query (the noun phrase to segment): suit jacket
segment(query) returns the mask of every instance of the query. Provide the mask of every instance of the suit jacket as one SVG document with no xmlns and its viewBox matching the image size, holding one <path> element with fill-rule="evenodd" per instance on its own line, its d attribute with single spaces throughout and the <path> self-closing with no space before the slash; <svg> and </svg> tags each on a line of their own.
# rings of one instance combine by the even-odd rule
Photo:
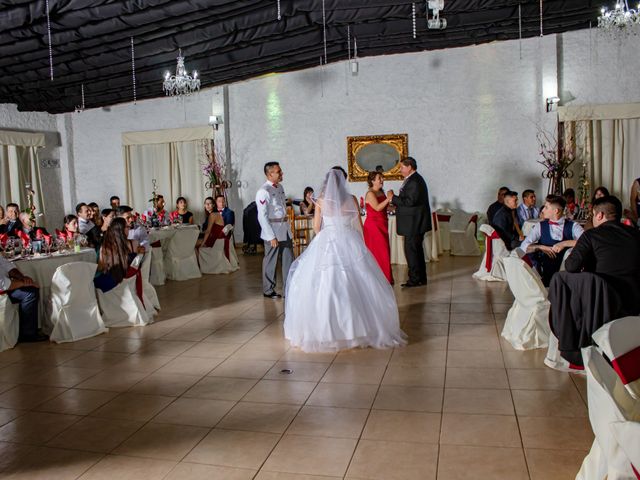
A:
<svg viewBox="0 0 640 480">
<path fill-rule="evenodd" d="M 493 217 L 493 222 L 491 222 L 491 226 L 496 230 L 508 249 L 512 250 L 520 245 L 521 241 L 515 227 L 514 220 L 515 211 L 503 205 L 501 209 L 497 210 Z"/>
<path fill-rule="evenodd" d="M 640 315 L 640 232 L 636 229 L 614 221 L 610 221 L 587 231 L 581 236 L 573 250 L 565 262 L 565 269 L 569 272 L 577 272 L 584 271 L 594 273 L 605 279 L 610 287 L 619 293 L 622 301 L 625 315 Z"/>
<path fill-rule="evenodd" d="M 6 233 L 10 236 L 14 236 L 13 237 L 17 236 L 17 231 L 22 230 L 22 226 L 19 220 L 14 221 L 16 222 L 9 223 L 2 225 L 0 225 L 0 233 Z"/>
<path fill-rule="evenodd" d="M 432 229 L 432 222 L 428 196 L 428 191 L 426 183 L 422 176 L 415 171 L 406 181 L 398 195 L 394 195 L 391 203 L 396 206 L 397 233 L 402 236 L 423 235 Z"/>
<path fill-rule="evenodd" d="M 487 212 L 488 223 L 493 225 L 493 220 L 495 213 L 501 209 L 504 205 L 505 204 L 498 202 L 497 200 L 489 206 Z"/>
</svg>

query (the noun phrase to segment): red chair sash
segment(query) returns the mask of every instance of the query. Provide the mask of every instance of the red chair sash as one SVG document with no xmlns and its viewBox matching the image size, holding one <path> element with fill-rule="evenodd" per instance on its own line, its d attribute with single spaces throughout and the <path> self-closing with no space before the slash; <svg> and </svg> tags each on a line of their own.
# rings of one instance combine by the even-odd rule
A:
<svg viewBox="0 0 640 480">
<path fill-rule="evenodd" d="M 612 360 L 612 366 L 624 384 L 626 385 L 640 379 L 640 346 Z"/>
<path fill-rule="evenodd" d="M 24 248 L 28 247 L 30 240 L 29 236 L 24 232 L 20 230 L 16 232 L 18 236 L 21 240 Z"/>
<path fill-rule="evenodd" d="M 491 272 L 492 267 L 493 255 L 493 251 L 492 244 L 494 239 L 498 239 L 500 238 L 497 232 L 495 230 L 490 236 L 485 233 L 486 241 L 486 254 L 485 267 L 487 272 Z"/>
<path fill-rule="evenodd" d="M 136 287 L 136 293 L 141 302 L 145 306 L 144 302 L 143 293 L 143 282 L 141 269 L 138 269 L 130 266 L 126 273 L 125 278 L 130 278 L 134 276 L 136 277 L 135 281 Z"/>
</svg>

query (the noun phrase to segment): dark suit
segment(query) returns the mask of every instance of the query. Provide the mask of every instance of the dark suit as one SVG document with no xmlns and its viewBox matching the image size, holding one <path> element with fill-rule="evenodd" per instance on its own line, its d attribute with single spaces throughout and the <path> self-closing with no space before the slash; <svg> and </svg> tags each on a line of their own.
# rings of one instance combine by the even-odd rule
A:
<svg viewBox="0 0 640 480">
<path fill-rule="evenodd" d="M 505 245 L 508 250 L 512 250 L 520 245 L 521 241 L 514 222 L 515 211 L 504 205 L 503 204 L 502 208 L 496 211 L 493 217 L 493 221 L 491 225 L 496 231 L 505 244 Z"/>
<path fill-rule="evenodd" d="M 394 195 L 391 202 L 396 208 L 397 233 L 404 237 L 404 249 L 408 266 L 410 283 L 427 283 L 426 262 L 423 247 L 424 234 L 432 229 L 431 213 L 429 203 L 427 185 L 422 176 L 415 172 L 406 179 L 406 180 L 398 195 Z"/>
<path fill-rule="evenodd" d="M 18 231 L 22 229 L 22 226 L 19 220 L 15 220 L 17 221 L 10 222 L 4 225 L 0 225 L 0 233 L 5 233 L 9 235 L 10 236 L 16 236 Z"/>
<path fill-rule="evenodd" d="M 501 203 L 498 201 L 493 202 L 488 208 L 487 212 L 488 224 L 492 224 L 495 213 L 503 207 L 503 203 Z"/>
</svg>

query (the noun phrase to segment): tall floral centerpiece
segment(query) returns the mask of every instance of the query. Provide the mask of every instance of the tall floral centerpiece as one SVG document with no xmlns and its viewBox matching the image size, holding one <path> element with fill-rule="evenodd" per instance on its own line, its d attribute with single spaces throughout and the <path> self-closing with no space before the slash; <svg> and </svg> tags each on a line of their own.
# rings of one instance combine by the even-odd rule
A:
<svg viewBox="0 0 640 480">
<path fill-rule="evenodd" d="M 212 191 L 212 196 L 221 195 L 226 196 L 226 189 L 230 187 L 231 183 L 224 179 L 224 170 L 222 162 L 220 160 L 222 157 L 222 153 L 215 145 L 214 140 L 204 140 L 203 143 L 204 159 L 202 163 L 202 173 L 206 180 L 205 184 L 205 188 Z"/>
<path fill-rule="evenodd" d="M 565 139 L 565 141 L 559 141 L 558 129 L 553 135 L 539 128 L 537 136 L 539 147 L 539 153 L 543 160 L 537 160 L 544 168 L 542 174 L 542 178 L 549 179 L 548 194 L 561 195 L 565 189 L 565 181 L 573 177 L 574 173 L 569 167 L 573 164 L 576 159 L 576 149 L 574 139 L 572 135 Z"/>
</svg>

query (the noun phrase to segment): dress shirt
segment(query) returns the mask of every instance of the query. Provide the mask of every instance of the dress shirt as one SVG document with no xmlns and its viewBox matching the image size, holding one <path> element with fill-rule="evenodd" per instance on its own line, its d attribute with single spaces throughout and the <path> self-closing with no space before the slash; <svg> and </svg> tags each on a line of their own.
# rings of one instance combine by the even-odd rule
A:
<svg viewBox="0 0 640 480">
<path fill-rule="evenodd" d="M 541 221 L 534 226 L 520 246 L 521 250 L 526 253 L 527 247 L 532 244 L 536 244 L 541 238 Z M 565 221 L 565 217 L 563 217 L 553 223 L 550 222 L 550 235 L 553 240 L 562 241 L 564 227 Z M 583 233 L 584 232 L 583 227 L 574 221 L 572 228 L 572 232 L 573 240 L 578 240 Z"/>
<path fill-rule="evenodd" d="M 0 256 L 0 291 L 5 291 L 9 289 L 12 281 L 9 277 L 9 272 L 16 268 L 14 264 L 5 259 L 4 257 Z"/>
<path fill-rule="evenodd" d="M 256 203 L 258 211 L 258 220 L 261 227 L 261 238 L 265 241 L 269 241 L 276 239 L 279 241 L 286 241 L 293 237 L 287 216 L 286 197 L 284 189 L 281 184 L 273 184 L 270 182 L 265 182 L 258 191 L 256 195 Z"/>
<path fill-rule="evenodd" d="M 535 205 L 528 207 L 523 204 L 520 204 L 517 209 L 518 221 L 521 227 L 525 222 L 527 220 L 531 219 L 535 219 L 539 217 L 540 211 Z"/>
<path fill-rule="evenodd" d="M 147 250 L 149 249 L 149 239 L 148 234 L 145 228 L 139 225 L 134 228 L 130 228 L 128 235 L 128 239 L 137 241 L 139 245 L 143 247 Z"/>
<path fill-rule="evenodd" d="M 80 234 L 86 235 L 89 231 L 95 227 L 95 224 L 91 221 L 78 217 L 78 230 Z"/>
</svg>

